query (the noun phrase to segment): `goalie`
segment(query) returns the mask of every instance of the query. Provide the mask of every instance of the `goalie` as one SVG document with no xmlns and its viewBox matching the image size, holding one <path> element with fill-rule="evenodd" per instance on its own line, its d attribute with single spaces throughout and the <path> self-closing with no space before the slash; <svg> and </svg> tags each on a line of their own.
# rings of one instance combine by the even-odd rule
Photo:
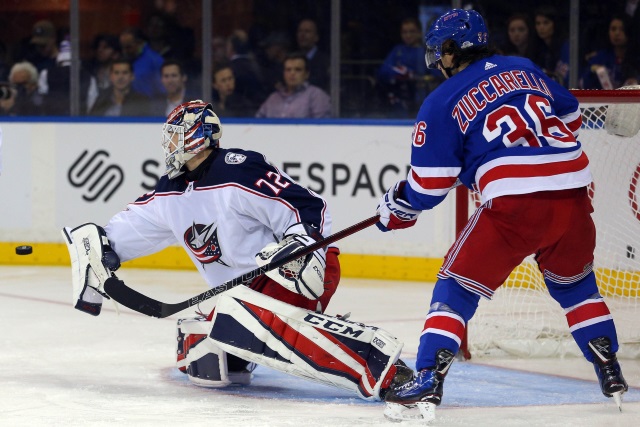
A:
<svg viewBox="0 0 640 427">
<path fill-rule="evenodd" d="M 163 127 L 163 145 L 166 161 L 166 171 L 153 192 L 144 195 L 112 218 L 104 228 L 91 223 L 62 230 L 72 259 L 73 301 L 76 309 L 98 316 L 105 294 L 103 284 L 119 267 L 121 262 L 147 255 L 177 243 L 183 247 L 209 286 L 213 288 L 265 264 L 276 262 L 330 234 L 331 220 L 325 201 L 315 193 L 302 187 L 256 152 L 220 148 L 221 124 L 209 103 L 193 100 L 176 107 L 169 115 Z M 221 295 L 215 309 L 209 314 L 178 321 L 177 332 L 178 343 L 177 366 L 195 384 L 207 387 L 223 387 L 233 384 L 249 385 L 256 363 L 316 381 L 350 390 L 368 400 L 379 400 L 398 370 L 408 379 L 413 372 L 397 361 L 402 344 L 384 331 L 323 314 L 340 281 L 339 251 L 335 246 L 320 249 L 254 279 L 247 287 L 239 286 Z"/>
</svg>

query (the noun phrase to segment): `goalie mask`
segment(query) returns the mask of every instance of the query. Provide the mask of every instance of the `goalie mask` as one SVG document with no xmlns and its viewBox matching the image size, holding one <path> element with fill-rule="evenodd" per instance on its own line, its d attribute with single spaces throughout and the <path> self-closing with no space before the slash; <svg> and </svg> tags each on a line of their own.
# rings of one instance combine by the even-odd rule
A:
<svg viewBox="0 0 640 427">
<path fill-rule="evenodd" d="M 170 113 L 162 129 L 162 144 L 165 155 L 166 173 L 171 180 L 183 173 L 182 167 L 193 157 L 208 147 L 217 148 L 222 134 L 221 124 L 218 116 L 214 113 L 212 105 L 200 100 L 196 100 L 181 104 Z"/>
<path fill-rule="evenodd" d="M 451 40 L 462 50 L 474 47 L 487 46 L 487 30 L 482 16 L 477 12 L 473 10 L 469 10 L 453 9 L 443 15 L 434 22 L 425 38 L 426 44 L 426 49 L 425 60 L 428 68 L 433 69 L 437 68 L 437 64 L 441 60 L 442 50 L 442 46 L 447 40 Z"/>
</svg>

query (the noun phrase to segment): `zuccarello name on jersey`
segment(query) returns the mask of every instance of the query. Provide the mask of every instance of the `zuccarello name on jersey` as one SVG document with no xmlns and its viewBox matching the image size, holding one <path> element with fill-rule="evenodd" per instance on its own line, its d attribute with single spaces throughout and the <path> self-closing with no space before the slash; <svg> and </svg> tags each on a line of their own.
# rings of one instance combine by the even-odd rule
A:
<svg viewBox="0 0 640 427">
<path fill-rule="evenodd" d="M 519 70 L 512 70 L 494 74 L 487 78 L 481 81 L 458 100 L 452 112 L 452 117 L 456 119 L 461 130 L 464 134 L 470 123 L 477 117 L 479 111 L 484 110 L 488 105 L 506 94 L 519 90 L 536 91 L 542 93 L 553 99 L 553 97 L 545 82 L 534 74 L 535 73 Z"/>
</svg>

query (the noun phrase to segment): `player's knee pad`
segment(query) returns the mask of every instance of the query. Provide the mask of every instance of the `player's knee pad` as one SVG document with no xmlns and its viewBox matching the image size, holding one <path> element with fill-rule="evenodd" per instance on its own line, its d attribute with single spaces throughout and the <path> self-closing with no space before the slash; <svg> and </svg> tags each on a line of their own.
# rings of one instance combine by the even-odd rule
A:
<svg viewBox="0 0 640 427">
<path fill-rule="evenodd" d="M 179 370 L 187 374 L 191 382 L 199 386 L 217 388 L 228 386 L 232 384 L 243 385 L 249 385 L 255 364 L 250 363 L 234 356 L 228 354 L 224 351 L 212 340 L 208 336 L 213 323 L 202 316 L 197 318 L 179 319 L 177 329 L 178 348 L 177 353 L 177 366 Z"/>
<path fill-rule="evenodd" d="M 571 277 L 562 277 L 554 274 L 548 271 L 544 272 L 545 283 L 550 295 L 560 304 L 562 308 L 566 308 L 571 307 L 581 302 L 590 298 L 594 295 L 599 293 L 595 275 L 591 269 L 582 274 Z"/>
<path fill-rule="evenodd" d="M 432 293 L 431 306 L 438 303 L 445 304 L 448 308 L 462 317 L 466 324 L 473 316 L 478 306 L 480 296 L 470 291 L 463 287 L 453 278 L 447 278 L 445 279 L 438 279 Z"/>
</svg>

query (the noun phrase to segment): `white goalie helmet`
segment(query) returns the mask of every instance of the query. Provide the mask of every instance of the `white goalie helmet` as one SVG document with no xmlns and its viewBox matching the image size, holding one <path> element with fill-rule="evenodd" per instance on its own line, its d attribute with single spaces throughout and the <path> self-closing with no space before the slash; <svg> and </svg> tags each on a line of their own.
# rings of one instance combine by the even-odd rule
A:
<svg viewBox="0 0 640 427">
<path fill-rule="evenodd" d="M 220 121 L 211 104 L 200 100 L 195 100 L 181 104 L 170 113 L 162 129 L 162 144 L 165 155 L 166 173 L 171 180 L 183 173 L 182 167 L 198 153 L 209 147 L 217 148 L 222 134 L 222 129 Z"/>
</svg>

